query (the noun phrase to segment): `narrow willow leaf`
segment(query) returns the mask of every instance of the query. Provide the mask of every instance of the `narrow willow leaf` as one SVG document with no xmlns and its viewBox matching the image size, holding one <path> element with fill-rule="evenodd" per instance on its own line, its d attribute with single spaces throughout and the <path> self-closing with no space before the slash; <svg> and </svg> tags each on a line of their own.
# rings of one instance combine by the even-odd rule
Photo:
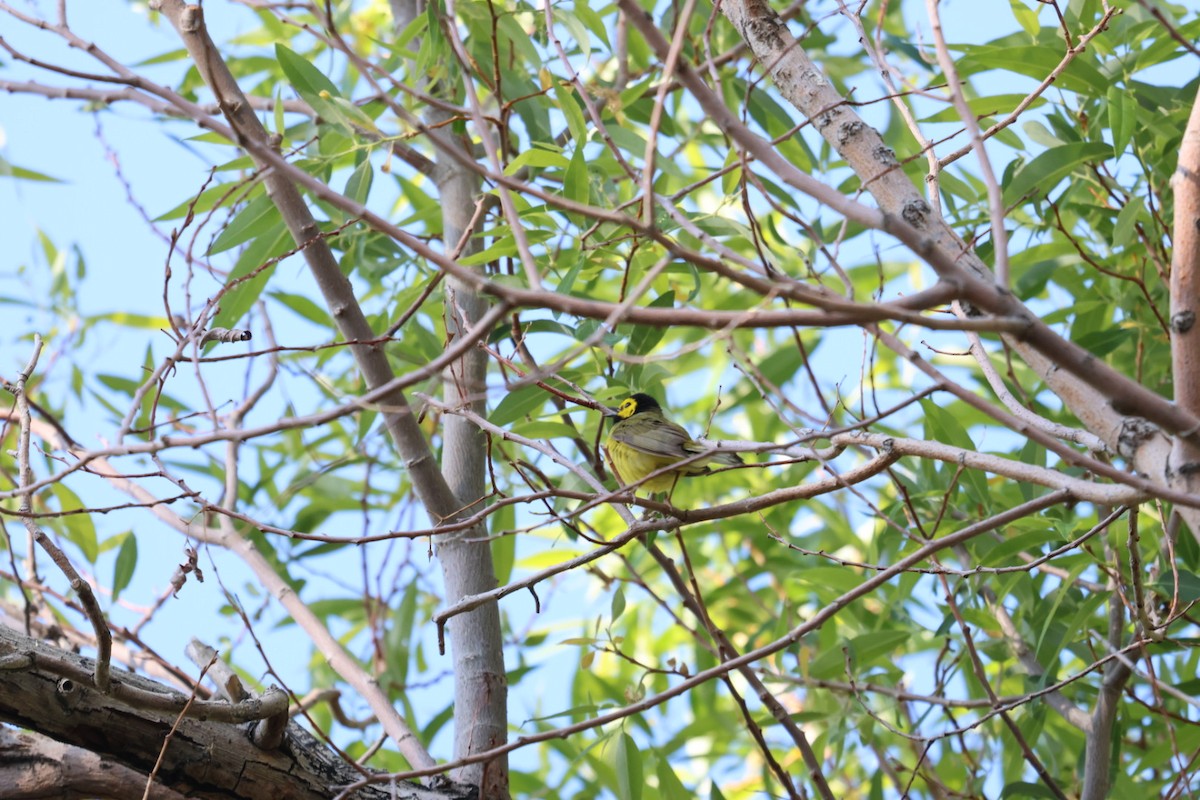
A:
<svg viewBox="0 0 1200 800">
<path fill-rule="evenodd" d="M 210 256 L 223 252 L 263 234 L 281 221 L 279 211 L 271 199 L 264 194 L 257 197 L 240 210 L 219 234 L 207 251 Z"/>
<path fill-rule="evenodd" d="M 1004 192 L 1005 205 L 1010 205 L 1036 190 L 1036 196 L 1045 196 L 1065 177 L 1082 164 L 1093 161 L 1102 161 L 1111 155 L 1111 147 L 1102 141 L 1066 144 L 1043 152 L 1018 170 Z"/>
<path fill-rule="evenodd" d="M 622 732 L 617 735 L 610 749 L 611 755 L 611 762 L 617 778 L 617 795 L 620 800 L 641 800 L 644 786 L 643 769 L 641 753 L 635 742 L 629 734 Z"/>
<path fill-rule="evenodd" d="M 547 393 L 538 386 L 526 386 L 510 392 L 504 397 L 489 416 L 489 421 L 498 426 L 505 426 L 541 408 L 546 403 Z"/>
<path fill-rule="evenodd" d="M 136 566 L 138 554 L 137 539 L 132 533 L 125 533 L 115 561 L 112 595 L 112 600 L 115 604 L 123 590 L 129 586 Z"/>
</svg>

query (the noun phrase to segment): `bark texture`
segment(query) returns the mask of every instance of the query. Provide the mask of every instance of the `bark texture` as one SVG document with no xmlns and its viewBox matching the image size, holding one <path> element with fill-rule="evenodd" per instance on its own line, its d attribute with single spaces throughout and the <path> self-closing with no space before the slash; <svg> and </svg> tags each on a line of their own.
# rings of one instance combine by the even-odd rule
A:
<svg viewBox="0 0 1200 800">
<path fill-rule="evenodd" d="M 142 788 L 161 752 L 162 759 L 155 774 L 156 797 L 170 798 L 174 796 L 218 800 L 329 800 L 346 786 L 362 780 L 372 772 L 355 768 L 296 724 L 288 724 L 281 747 L 262 751 L 251 743 L 253 722 L 233 723 L 190 717 L 178 719 L 189 697 L 143 677 L 114 668 L 112 693 L 103 694 L 85 683 L 95 666 L 92 659 L 71 654 L 0 625 L 0 719 L 97 755 L 94 761 L 78 760 L 52 767 L 39 761 L 47 746 L 26 740 L 0 742 L 0 796 L 9 797 L 4 769 L 37 770 L 42 775 L 77 783 L 91 796 L 140 797 L 142 792 L 108 794 L 104 783 L 110 776 L 126 785 L 132 775 L 140 775 Z M 353 796 L 360 799 L 465 800 L 477 796 L 471 787 L 446 783 L 435 788 L 401 781 L 393 788 L 385 784 L 364 787 Z M 74 772 L 98 765 L 92 785 Z M 132 696 L 160 698 L 154 708 L 128 700 Z M 212 704 L 196 704 L 190 711 L 206 715 Z M 73 749 L 62 753 L 82 760 Z"/>
</svg>

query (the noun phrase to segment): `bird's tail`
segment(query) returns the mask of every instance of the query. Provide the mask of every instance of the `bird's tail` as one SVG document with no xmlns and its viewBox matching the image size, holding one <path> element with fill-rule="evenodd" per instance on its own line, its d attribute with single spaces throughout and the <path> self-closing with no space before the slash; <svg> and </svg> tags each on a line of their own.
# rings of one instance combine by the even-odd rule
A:
<svg viewBox="0 0 1200 800">
<path fill-rule="evenodd" d="M 684 444 L 685 451 L 695 454 L 698 453 L 712 453 L 709 457 L 702 460 L 701 464 L 720 464 L 728 466 L 736 466 L 744 463 L 742 459 L 737 453 L 729 451 L 719 450 L 714 451 L 711 446 L 692 441 Z"/>
<path fill-rule="evenodd" d="M 711 459 L 709 463 L 723 464 L 729 466 L 736 466 L 744 463 L 740 455 L 734 452 L 724 451 L 718 451 Z"/>
</svg>

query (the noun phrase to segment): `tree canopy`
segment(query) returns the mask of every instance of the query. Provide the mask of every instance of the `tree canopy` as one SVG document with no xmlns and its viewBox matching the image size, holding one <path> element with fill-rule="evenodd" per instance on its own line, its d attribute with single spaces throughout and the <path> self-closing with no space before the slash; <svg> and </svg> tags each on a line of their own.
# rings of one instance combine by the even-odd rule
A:
<svg viewBox="0 0 1200 800">
<path fill-rule="evenodd" d="M 17 758 L 0 767 L 0 784 L 115 797 L 272 797 L 583 798 L 1182 797 L 1197 790 L 1200 734 L 1196 601 L 1200 599 L 1200 69 L 1200 15 L 1182 3 L 1052 0 L 966 5 L 906 2 L 535 3 L 459 0 L 131 3 L 108 24 L 67 0 L 0 7 L 0 91 L 73 111 L 60 135 L 105 154 L 108 182 L 89 186 L 59 172 L 51 148 L 0 151 L 5 197 L 55 197 L 57 231 L 123 202 L 136 222 L 106 234 L 136 258 L 102 258 L 12 216 L 0 280 L 0 376 L 9 398 L 0 434 L 0 736 Z M 664 497 L 621 482 L 605 452 L 614 407 L 634 392 L 647 393 L 704 445 L 737 451 L 746 463 L 680 479 Z"/>
</svg>

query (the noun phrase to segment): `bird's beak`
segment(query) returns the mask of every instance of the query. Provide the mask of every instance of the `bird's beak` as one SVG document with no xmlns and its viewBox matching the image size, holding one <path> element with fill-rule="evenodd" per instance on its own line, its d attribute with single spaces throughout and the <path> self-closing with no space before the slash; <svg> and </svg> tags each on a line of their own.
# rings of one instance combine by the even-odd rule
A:
<svg viewBox="0 0 1200 800">
<path fill-rule="evenodd" d="M 614 408 L 600 406 L 605 417 L 614 418 L 618 418 L 619 416 L 618 410 Z"/>
</svg>

